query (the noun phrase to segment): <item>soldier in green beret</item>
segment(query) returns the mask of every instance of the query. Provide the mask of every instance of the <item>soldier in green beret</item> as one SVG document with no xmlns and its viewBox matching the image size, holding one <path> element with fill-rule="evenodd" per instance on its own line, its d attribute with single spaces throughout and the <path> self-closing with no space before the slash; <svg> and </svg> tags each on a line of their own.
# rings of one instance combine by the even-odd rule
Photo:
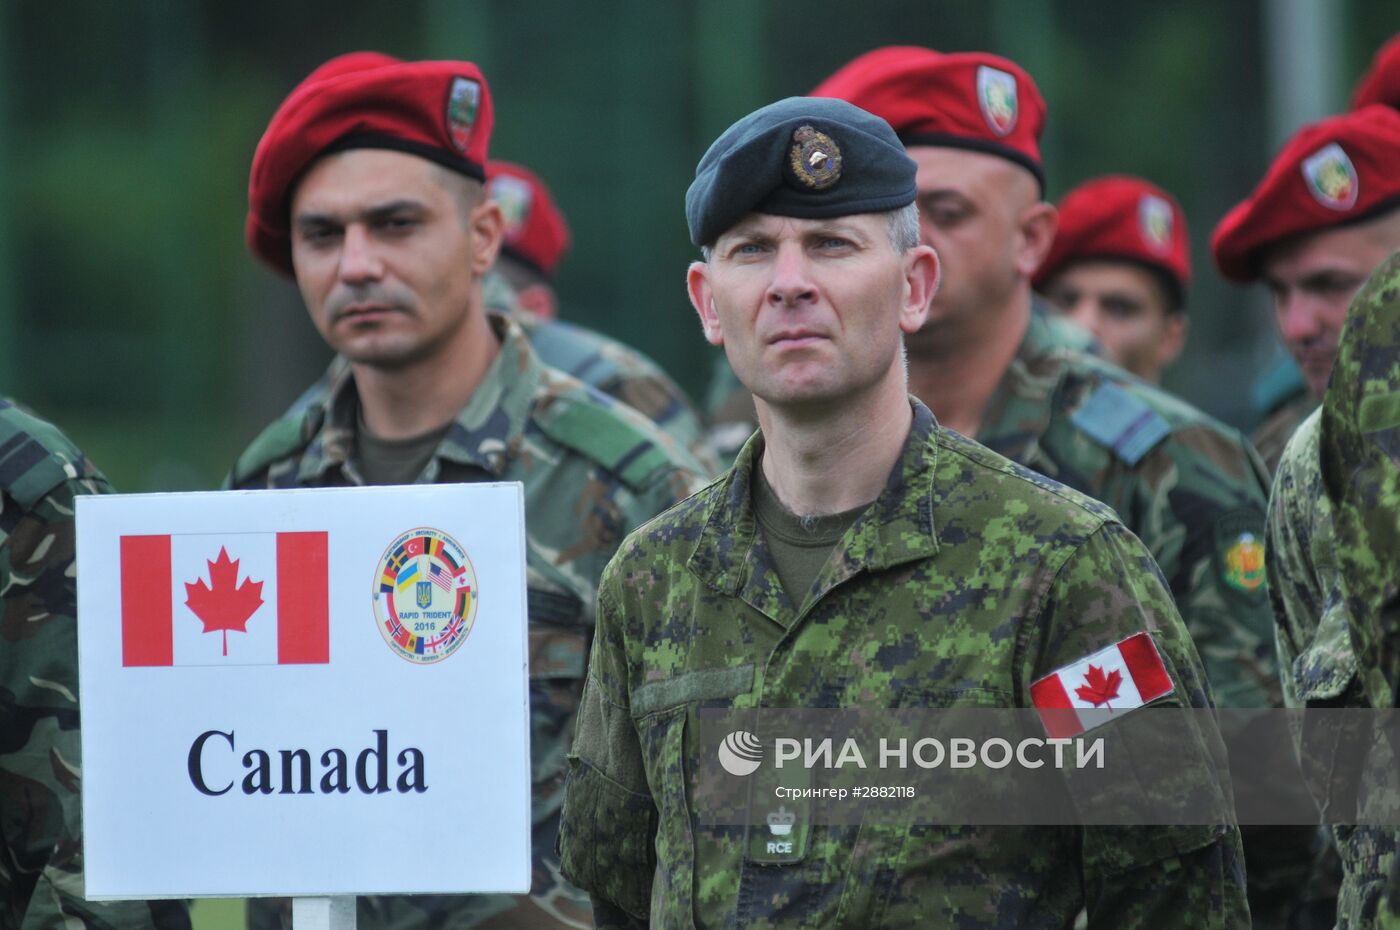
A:
<svg viewBox="0 0 1400 930">
<path fill-rule="evenodd" d="M 81 772 L 78 689 L 74 500 L 77 495 L 112 493 L 107 480 L 56 427 L 0 397 L 0 851 L 0 927 L 28 930 L 63 927 L 93 930 L 189 930 L 187 907 L 180 901 L 89 902 L 84 900 L 80 794 Z"/>
<path fill-rule="evenodd" d="M 906 828 L 790 823 L 801 852 L 746 842 L 743 829 L 705 826 L 692 804 L 689 780 L 719 747 L 698 744 L 698 707 L 910 708 L 940 706 L 1029 707 L 1031 685 L 1129 637 L 1142 636 L 1170 682 L 1159 703 L 1207 708 L 1210 695 L 1199 658 L 1149 553 L 1108 508 L 938 425 L 929 410 L 907 392 L 902 338 L 922 326 L 941 271 L 934 251 L 918 242 L 914 164 L 885 122 L 838 99 L 789 98 L 749 114 L 724 133 L 702 158 L 685 204 L 692 239 L 705 257 L 688 270 L 689 293 L 710 343 L 720 346 L 756 401 L 760 426 L 725 476 L 628 536 L 600 583 L 596 632 L 570 766 L 559 846 L 564 876 L 591 894 L 599 927 L 1069 927 L 1083 908 L 1093 928 L 1248 927 L 1238 828 L 1231 822 L 1178 826 L 1091 828 L 913 824 Z M 1228 777 L 1211 761 L 1224 751 L 1212 728 L 1194 730 L 1179 753 L 1226 797 Z M 1110 726 L 1132 725 L 1131 710 Z"/>
</svg>

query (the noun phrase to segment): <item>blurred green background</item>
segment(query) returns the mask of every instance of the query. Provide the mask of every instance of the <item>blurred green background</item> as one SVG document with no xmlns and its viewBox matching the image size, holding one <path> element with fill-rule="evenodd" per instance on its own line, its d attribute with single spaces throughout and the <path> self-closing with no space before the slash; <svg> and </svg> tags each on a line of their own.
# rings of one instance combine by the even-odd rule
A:
<svg viewBox="0 0 1400 930">
<path fill-rule="evenodd" d="M 880 44 L 920 44 L 945 50 L 988 49 L 1016 58 L 1035 75 L 1050 106 L 1045 149 L 1051 196 L 1098 172 L 1138 172 L 1176 193 L 1188 212 L 1197 274 L 1190 344 L 1167 384 L 1210 411 L 1241 425 L 1248 423 L 1247 381 L 1277 350 L 1263 293 L 1226 287 L 1213 272 L 1205 246 L 1212 225 L 1256 183 L 1281 138 L 1301 121 L 1344 106 L 1351 85 L 1382 41 L 1400 27 L 1395 0 L 1177 0 L 1171 4 L 1091 0 L 900 1 L 856 6 L 833 0 L 599 1 L 569 4 L 494 0 L 242 0 L 7 0 L 0 9 L 0 387 L 63 425 L 124 491 L 215 486 L 239 450 L 319 373 L 327 358 L 291 285 L 256 264 L 241 245 L 247 169 L 265 122 L 286 92 L 320 61 L 344 51 L 371 47 L 404 57 L 467 57 L 483 65 L 499 114 L 492 153 L 536 167 L 551 185 L 573 225 L 576 244 L 559 277 L 565 315 L 629 340 L 662 362 L 693 395 L 701 396 L 710 364 L 683 292 L 683 270 L 690 257 L 681 204 L 694 164 L 710 140 L 732 120 L 770 99 L 803 92 L 850 57 Z"/>
</svg>

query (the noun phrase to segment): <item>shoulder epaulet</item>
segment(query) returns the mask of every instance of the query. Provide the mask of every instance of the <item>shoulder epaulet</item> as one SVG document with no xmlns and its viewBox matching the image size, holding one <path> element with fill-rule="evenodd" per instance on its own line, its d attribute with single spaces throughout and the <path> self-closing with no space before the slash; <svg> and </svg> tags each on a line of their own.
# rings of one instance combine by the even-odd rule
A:
<svg viewBox="0 0 1400 930">
<path fill-rule="evenodd" d="M 24 508 L 30 508 L 52 490 L 67 480 L 94 474 L 79 451 L 55 426 L 24 411 L 9 401 L 0 401 L 0 489 Z"/>
<path fill-rule="evenodd" d="M 1127 465 L 1134 466 L 1171 433 L 1171 424 L 1145 401 L 1117 384 L 1105 381 L 1100 382 L 1071 416 L 1072 423 L 1089 437 L 1105 447 Z"/>
<path fill-rule="evenodd" d="M 310 413 L 305 410 L 298 412 L 290 412 L 272 423 L 259 434 L 238 458 L 228 480 L 228 486 L 236 488 L 260 471 L 298 451 L 307 443 L 305 422 Z"/>
<path fill-rule="evenodd" d="M 672 455 L 662 444 L 658 431 L 650 434 L 639 414 L 634 415 L 642 422 L 634 422 L 618 404 L 595 390 L 589 388 L 584 396 L 560 396 L 537 415 L 537 422 L 544 433 L 557 442 L 581 454 L 617 475 L 628 486 L 639 489 L 658 468 L 672 461 Z"/>
</svg>

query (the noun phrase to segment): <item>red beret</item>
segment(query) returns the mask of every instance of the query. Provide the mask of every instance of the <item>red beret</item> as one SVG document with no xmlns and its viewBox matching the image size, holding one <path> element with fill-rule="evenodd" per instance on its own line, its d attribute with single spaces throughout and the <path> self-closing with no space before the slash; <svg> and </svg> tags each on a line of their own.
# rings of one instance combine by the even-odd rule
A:
<svg viewBox="0 0 1400 930">
<path fill-rule="evenodd" d="M 493 117 L 488 85 L 474 63 L 452 61 L 404 62 L 375 52 L 357 52 L 335 58 L 321 66 L 292 91 L 273 116 L 254 154 L 249 186 L 249 211 L 245 233 L 249 249 L 282 273 L 293 274 L 289 228 L 289 210 L 294 186 L 312 162 L 327 153 L 356 148 L 385 148 L 417 155 L 482 181 Z"/>
<path fill-rule="evenodd" d="M 1059 225 L 1050 251 L 1032 280 L 1038 290 L 1066 265 L 1085 259 L 1121 259 L 1162 271 L 1174 284 L 1178 301 L 1191 283 L 1188 237 L 1184 214 L 1178 202 L 1167 192 L 1145 180 L 1126 176 L 1108 176 L 1085 182 L 1064 196 L 1058 205 Z"/>
<path fill-rule="evenodd" d="M 1352 109 L 1358 109 L 1371 104 L 1381 104 L 1400 110 L 1400 35 L 1395 35 L 1379 49 L 1366 73 L 1361 78 L 1353 92 Z"/>
<path fill-rule="evenodd" d="M 817 86 L 810 95 L 842 98 L 888 121 L 906 146 L 926 145 L 964 148 L 1003 156 L 1030 171 L 1044 187 L 1039 145 L 1046 112 L 1045 102 L 1030 76 L 1014 62 L 991 54 L 979 52 L 945 54 L 921 47 L 895 46 L 878 49 L 854 59 Z"/>
<path fill-rule="evenodd" d="M 570 246 L 570 233 L 566 221 L 547 188 L 539 177 L 524 167 L 503 161 L 491 161 L 486 166 L 488 195 L 500 205 L 506 221 L 505 237 L 502 250 L 512 258 L 525 264 L 546 278 L 552 278 L 557 265 Z"/>
<path fill-rule="evenodd" d="M 1242 284 L 1258 278 L 1261 254 L 1267 247 L 1292 236 L 1366 220 L 1400 205 L 1400 111 L 1374 105 L 1347 114 L 1331 117 L 1304 127 L 1286 143 L 1253 193 L 1229 212 L 1214 230 L 1211 246 L 1217 266 L 1226 278 Z"/>
</svg>

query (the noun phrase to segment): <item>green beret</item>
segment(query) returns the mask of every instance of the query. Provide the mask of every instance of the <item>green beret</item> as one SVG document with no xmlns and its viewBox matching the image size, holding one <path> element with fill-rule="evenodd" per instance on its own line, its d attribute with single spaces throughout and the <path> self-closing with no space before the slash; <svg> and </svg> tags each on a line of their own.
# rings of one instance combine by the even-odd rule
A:
<svg viewBox="0 0 1400 930">
<path fill-rule="evenodd" d="M 736 122 L 717 139 L 698 163 L 695 179 L 686 194 L 686 213 L 691 241 L 698 246 L 709 245 L 749 212 L 808 219 L 888 211 L 910 204 L 916 197 L 916 166 L 887 122 L 847 102 L 831 98 L 791 97 L 761 108 Z"/>
</svg>

